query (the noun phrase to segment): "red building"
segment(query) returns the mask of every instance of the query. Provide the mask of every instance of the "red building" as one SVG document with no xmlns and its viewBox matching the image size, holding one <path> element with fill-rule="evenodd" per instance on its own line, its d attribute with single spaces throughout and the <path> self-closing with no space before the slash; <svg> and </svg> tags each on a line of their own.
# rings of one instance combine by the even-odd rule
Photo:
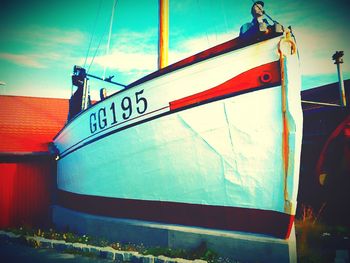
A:
<svg viewBox="0 0 350 263">
<path fill-rule="evenodd" d="M 55 177 L 56 171 L 55 162 L 49 152 L 48 145 L 56 134 L 64 125 L 66 121 L 68 112 L 68 99 L 41 98 L 14 96 L 0 96 L 0 216 L 0 228 L 17 226 L 22 225 L 46 225 L 50 223 L 50 207 L 52 199 L 52 194 L 55 184 Z"/>
</svg>

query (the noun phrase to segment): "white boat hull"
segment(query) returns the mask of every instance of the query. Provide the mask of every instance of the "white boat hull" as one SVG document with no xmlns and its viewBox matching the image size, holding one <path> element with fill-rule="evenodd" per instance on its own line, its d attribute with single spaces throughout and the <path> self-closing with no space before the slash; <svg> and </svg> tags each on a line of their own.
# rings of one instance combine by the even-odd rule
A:
<svg viewBox="0 0 350 263">
<path fill-rule="evenodd" d="M 78 116 L 64 128 L 54 141 L 60 155 L 58 162 L 58 187 L 61 191 L 60 201 L 66 206 L 90 213 L 103 213 L 110 216 L 125 217 L 192 225 L 265 233 L 287 238 L 295 212 L 298 183 L 299 161 L 301 142 L 302 116 L 300 102 L 300 80 L 297 70 L 297 55 L 284 60 L 283 81 L 287 81 L 287 118 L 282 113 L 282 86 L 279 71 L 273 72 L 264 69 L 275 69 L 279 62 L 277 47 L 280 38 L 276 38 L 223 54 L 176 70 L 133 86 L 125 91 L 116 94 L 90 108 Z M 263 72 L 255 78 L 265 77 L 257 87 L 251 87 L 243 80 L 259 71 Z M 284 144 L 285 118 L 288 124 L 288 148 Z M 83 206 L 84 200 L 91 205 Z"/>
</svg>

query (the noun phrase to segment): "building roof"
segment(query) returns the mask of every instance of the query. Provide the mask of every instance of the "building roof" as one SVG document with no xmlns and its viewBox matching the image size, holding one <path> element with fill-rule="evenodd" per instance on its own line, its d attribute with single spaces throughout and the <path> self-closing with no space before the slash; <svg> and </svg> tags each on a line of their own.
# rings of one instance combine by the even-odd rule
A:
<svg viewBox="0 0 350 263">
<path fill-rule="evenodd" d="M 18 154 L 41 152 L 47 152 L 49 143 L 51 142 L 53 138 L 66 123 L 68 112 L 68 99 L 46 98 L 15 96 L 0 96 L 0 153 L 20 153 Z"/>
</svg>

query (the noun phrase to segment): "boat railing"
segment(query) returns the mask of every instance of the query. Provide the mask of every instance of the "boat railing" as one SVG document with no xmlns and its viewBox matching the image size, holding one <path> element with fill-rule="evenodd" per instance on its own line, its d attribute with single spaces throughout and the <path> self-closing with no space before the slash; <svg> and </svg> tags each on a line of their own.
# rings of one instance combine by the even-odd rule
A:
<svg viewBox="0 0 350 263">
<path fill-rule="evenodd" d="M 342 107 L 343 106 L 339 104 L 329 103 L 322 102 L 310 101 L 303 100 L 300 102 L 307 104 L 317 105 L 324 106 L 338 107 Z"/>
</svg>

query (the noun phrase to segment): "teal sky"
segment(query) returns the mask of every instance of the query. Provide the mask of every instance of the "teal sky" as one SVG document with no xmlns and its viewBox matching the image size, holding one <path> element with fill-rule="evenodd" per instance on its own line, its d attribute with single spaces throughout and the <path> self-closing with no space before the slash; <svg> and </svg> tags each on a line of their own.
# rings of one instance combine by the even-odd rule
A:
<svg viewBox="0 0 350 263">
<path fill-rule="evenodd" d="M 108 65 L 106 75 L 115 75 L 114 81 L 127 84 L 155 70 L 157 66 L 157 0 L 118 0 L 115 12 L 109 57 L 106 57 L 106 48 L 110 16 L 114 0 L 45 0 L 0 0 L 0 82 L 7 85 L 0 85 L 0 94 L 48 97 L 69 97 L 71 93 L 71 75 L 73 66 L 77 64 L 89 68 L 89 73 L 102 77 L 104 65 Z M 285 26 L 291 26 L 297 38 L 301 62 L 303 89 L 306 89 L 337 81 L 336 68 L 331 58 L 336 50 L 343 50 L 345 54 L 343 67 L 344 79 L 350 78 L 350 18 L 348 14 L 350 5 L 347 1 L 324 0 L 320 1 L 292 0 L 265 0 L 265 9 L 268 14 Z M 170 47 L 169 52 L 170 62 L 174 62 L 215 45 L 238 36 L 239 29 L 242 24 L 251 20 L 250 9 L 252 0 L 170 0 Z M 110 93 L 118 88 L 114 86 L 108 88 Z M 92 83 L 92 87 L 98 85 L 102 84 Z"/>
</svg>

